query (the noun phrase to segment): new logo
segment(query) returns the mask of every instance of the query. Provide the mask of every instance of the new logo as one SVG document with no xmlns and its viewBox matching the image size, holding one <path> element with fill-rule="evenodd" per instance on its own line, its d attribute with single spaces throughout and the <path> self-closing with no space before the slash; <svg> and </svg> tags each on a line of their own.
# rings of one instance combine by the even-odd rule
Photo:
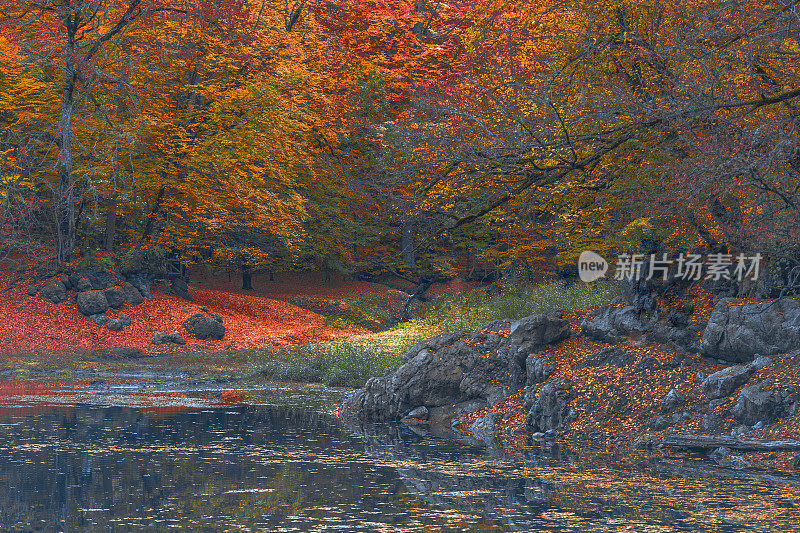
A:
<svg viewBox="0 0 800 533">
<path fill-rule="evenodd" d="M 588 283 L 603 277 L 608 270 L 608 262 L 598 254 L 591 251 L 585 251 L 580 254 L 578 265 L 578 273 L 581 280 Z"/>
</svg>

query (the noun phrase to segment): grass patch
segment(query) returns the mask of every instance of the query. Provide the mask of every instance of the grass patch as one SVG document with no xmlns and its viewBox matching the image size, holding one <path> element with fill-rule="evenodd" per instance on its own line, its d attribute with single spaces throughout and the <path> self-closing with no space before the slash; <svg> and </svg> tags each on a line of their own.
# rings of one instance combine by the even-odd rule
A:
<svg viewBox="0 0 800 533">
<path fill-rule="evenodd" d="M 439 334 L 476 329 L 491 321 L 502 319 L 517 319 L 536 314 L 561 309 L 566 311 L 590 308 L 608 302 L 621 292 L 619 285 L 612 282 L 600 282 L 590 285 L 577 283 L 567 287 L 560 283 L 554 282 L 532 287 L 508 287 L 498 296 L 490 297 L 480 290 L 437 299 L 429 303 L 419 316 L 388 331 L 373 334 L 347 337 L 334 341 L 256 351 L 254 355 L 263 375 L 271 379 L 290 381 L 319 382 L 333 386 L 361 387 L 370 377 L 383 375 L 397 367 L 409 349 L 416 343 Z M 367 306 L 372 300 L 365 300 L 361 305 Z"/>
</svg>

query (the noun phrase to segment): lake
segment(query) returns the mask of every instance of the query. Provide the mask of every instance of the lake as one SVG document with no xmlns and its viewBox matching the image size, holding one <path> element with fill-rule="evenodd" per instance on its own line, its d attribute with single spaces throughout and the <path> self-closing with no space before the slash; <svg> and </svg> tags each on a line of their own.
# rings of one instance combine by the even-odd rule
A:
<svg viewBox="0 0 800 533">
<path fill-rule="evenodd" d="M 359 423 L 338 418 L 330 409 L 344 392 L 323 388 L 270 384 L 233 392 L 213 382 L 47 383 L 7 382 L 0 387 L 0 524 L 2 531 L 350 531 L 641 531 L 648 532 L 701 531 L 800 531 L 800 478 L 726 469 L 692 457 L 665 460 L 623 450 L 567 449 L 546 446 L 504 451 L 499 445 L 445 439 L 400 425 Z"/>
</svg>

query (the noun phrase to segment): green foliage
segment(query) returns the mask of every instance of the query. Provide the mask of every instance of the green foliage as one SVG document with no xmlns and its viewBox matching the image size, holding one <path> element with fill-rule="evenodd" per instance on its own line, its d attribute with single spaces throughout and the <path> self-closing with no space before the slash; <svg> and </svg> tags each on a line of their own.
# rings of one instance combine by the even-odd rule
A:
<svg viewBox="0 0 800 533">
<path fill-rule="evenodd" d="M 371 377 L 383 375 L 397 367 L 410 348 L 418 342 L 436 335 L 452 332 L 478 329 L 489 322 L 502 319 L 514 319 L 555 310 L 571 310 L 586 309 L 608 302 L 620 292 L 619 284 L 611 281 L 589 284 L 577 283 L 567 287 L 560 283 L 553 282 L 533 287 L 510 286 L 496 296 L 490 297 L 482 290 L 436 299 L 416 318 L 401 324 L 390 331 L 369 335 L 347 337 L 337 341 L 274 349 L 256 353 L 256 358 L 264 376 L 275 380 L 320 382 L 334 386 L 360 387 Z M 353 299 L 364 311 L 380 299 L 366 294 Z"/>
</svg>

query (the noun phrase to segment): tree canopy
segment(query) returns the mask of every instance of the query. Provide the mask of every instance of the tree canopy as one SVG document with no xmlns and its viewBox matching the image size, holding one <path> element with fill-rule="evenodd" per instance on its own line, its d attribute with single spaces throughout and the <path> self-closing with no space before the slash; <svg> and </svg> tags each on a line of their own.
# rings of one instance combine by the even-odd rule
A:
<svg viewBox="0 0 800 533">
<path fill-rule="evenodd" d="M 2 249 L 8 258 L 34 257 L 68 267 L 99 255 L 122 264 L 138 251 L 178 255 L 181 261 L 244 269 L 327 268 L 372 276 L 387 272 L 417 278 L 448 277 L 477 263 L 504 268 L 561 268 L 585 249 L 616 252 L 642 246 L 643 234 L 662 248 L 766 252 L 800 261 L 797 232 L 800 227 L 800 149 L 797 132 L 800 78 L 797 1 L 519 0 L 439 1 L 238 0 L 161 2 L 157 0 L 56 0 L 37 2 L 0 0 L 0 169 Z"/>
</svg>

